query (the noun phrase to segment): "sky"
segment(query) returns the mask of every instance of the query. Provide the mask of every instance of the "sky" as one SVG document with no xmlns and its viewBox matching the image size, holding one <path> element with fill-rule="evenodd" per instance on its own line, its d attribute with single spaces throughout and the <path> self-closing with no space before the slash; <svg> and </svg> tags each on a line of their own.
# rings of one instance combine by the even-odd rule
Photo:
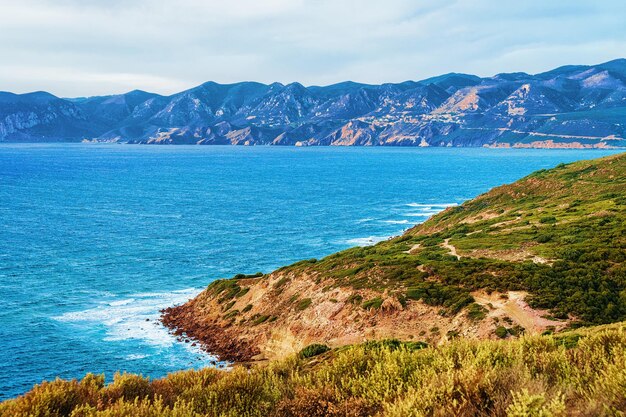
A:
<svg viewBox="0 0 626 417">
<path fill-rule="evenodd" d="M 568 64 L 594 64 L 626 56 L 626 0 L 235 0 L 0 0 L 0 90 L 20 93 L 43 90 L 65 97 L 113 94 L 139 89 L 168 94 L 189 88 L 210 80 L 222 83 L 244 81 L 275 82 L 299 82 L 305 85 L 325 85 L 347 80 L 369 83 L 397 82 L 421 79 L 449 72 L 462 72 L 488 76 L 503 72 L 521 71 L 535 73 Z"/>
</svg>

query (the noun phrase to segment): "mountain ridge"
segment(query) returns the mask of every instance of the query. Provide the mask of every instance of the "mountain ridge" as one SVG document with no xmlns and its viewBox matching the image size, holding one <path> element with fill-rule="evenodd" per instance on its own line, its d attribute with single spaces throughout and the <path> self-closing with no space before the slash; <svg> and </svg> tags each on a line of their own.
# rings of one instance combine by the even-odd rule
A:
<svg viewBox="0 0 626 417">
<path fill-rule="evenodd" d="M 347 81 L 325 86 L 304 86 L 298 82 L 265 84 L 251 81 L 223 84 L 210 81 L 169 96 L 138 90 L 116 95 L 64 99 L 45 92 L 18 94 L 0 92 L 0 142 L 30 142 L 85 141 L 151 144 L 229 144 L 233 145 L 438 146 L 529 147 L 593 148 L 626 147 L 626 59 L 618 59 L 595 65 L 569 65 L 532 75 L 521 72 L 504 73 L 482 78 L 471 74 L 449 73 L 421 80 L 375 85 Z"/>
</svg>

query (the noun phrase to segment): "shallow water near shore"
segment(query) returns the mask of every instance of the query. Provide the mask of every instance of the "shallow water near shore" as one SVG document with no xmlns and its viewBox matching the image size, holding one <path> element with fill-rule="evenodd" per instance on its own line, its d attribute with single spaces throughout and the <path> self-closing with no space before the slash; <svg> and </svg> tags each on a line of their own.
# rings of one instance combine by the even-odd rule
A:
<svg viewBox="0 0 626 417">
<path fill-rule="evenodd" d="M 351 246 L 372 244 L 398 233 L 451 205 L 459 204 L 499 184 L 511 182 L 533 171 L 576 160 L 600 157 L 617 151 L 575 150 L 437 149 L 401 148 L 315 148 L 98 145 L 91 144 L 19 145 L 4 144 L 0 146 L 0 296 L 3 302 L 0 317 L 0 399 L 19 395 L 46 378 L 79 378 L 87 372 L 106 373 L 109 379 L 118 370 L 159 377 L 176 370 L 215 365 L 215 358 L 189 343 L 179 342 L 158 323 L 159 309 L 191 299 L 213 279 L 242 273 L 266 272 L 304 258 L 320 257 Z"/>
</svg>

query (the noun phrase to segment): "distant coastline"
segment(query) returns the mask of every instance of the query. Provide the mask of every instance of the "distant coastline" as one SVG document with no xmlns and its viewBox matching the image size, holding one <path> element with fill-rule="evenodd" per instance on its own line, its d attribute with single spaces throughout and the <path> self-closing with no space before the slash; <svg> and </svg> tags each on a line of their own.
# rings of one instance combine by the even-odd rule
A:
<svg viewBox="0 0 626 417">
<path fill-rule="evenodd" d="M 502 147 L 521 148 L 626 148 L 626 134 L 623 121 L 626 116 L 626 59 L 617 59 L 597 65 L 569 65 L 539 74 L 508 73 L 482 78 L 471 74 L 451 73 L 423 80 L 375 85 L 347 82 L 321 87 L 292 84 L 244 82 L 232 84 L 205 83 L 197 87 L 168 96 L 137 90 L 117 95 L 61 99 L 44 91 L 18 95 L 0 91 L 0 142 L 113 142 L 147 144 L 318 146 Z"/>
</svg>

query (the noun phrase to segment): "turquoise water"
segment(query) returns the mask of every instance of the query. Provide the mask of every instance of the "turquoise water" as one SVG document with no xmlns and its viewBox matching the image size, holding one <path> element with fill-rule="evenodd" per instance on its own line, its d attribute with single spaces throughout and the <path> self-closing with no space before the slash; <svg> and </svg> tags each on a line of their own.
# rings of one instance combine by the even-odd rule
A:
<svg viewBox="0 0 626 417">
<path fill-rule="evenodd" d="M 606 151 L 379 148 L 302 148 L 97 145 L 0 145 L 0 295 L 3 304 L 0 315 L 0 398 L 14 397 L 44 379 L 81 377 L 87 371 L 112 375 L 116 370 L 136 372 L 156 377 L 182 368 L 212 366 L 214 358 L 186 344 L 177 342 L 156 322 L 161 308 L 186 301 L 215 278 L 272 269 L 305 258 L 319 257 L 357 244 L 369 244 L 393 235 L 449 205 L 462 202 L 500 184 L 511 182 L 539 168 L 547 168 L 562 162 L 599 157 L 611 153 Z"/>
</svg>

